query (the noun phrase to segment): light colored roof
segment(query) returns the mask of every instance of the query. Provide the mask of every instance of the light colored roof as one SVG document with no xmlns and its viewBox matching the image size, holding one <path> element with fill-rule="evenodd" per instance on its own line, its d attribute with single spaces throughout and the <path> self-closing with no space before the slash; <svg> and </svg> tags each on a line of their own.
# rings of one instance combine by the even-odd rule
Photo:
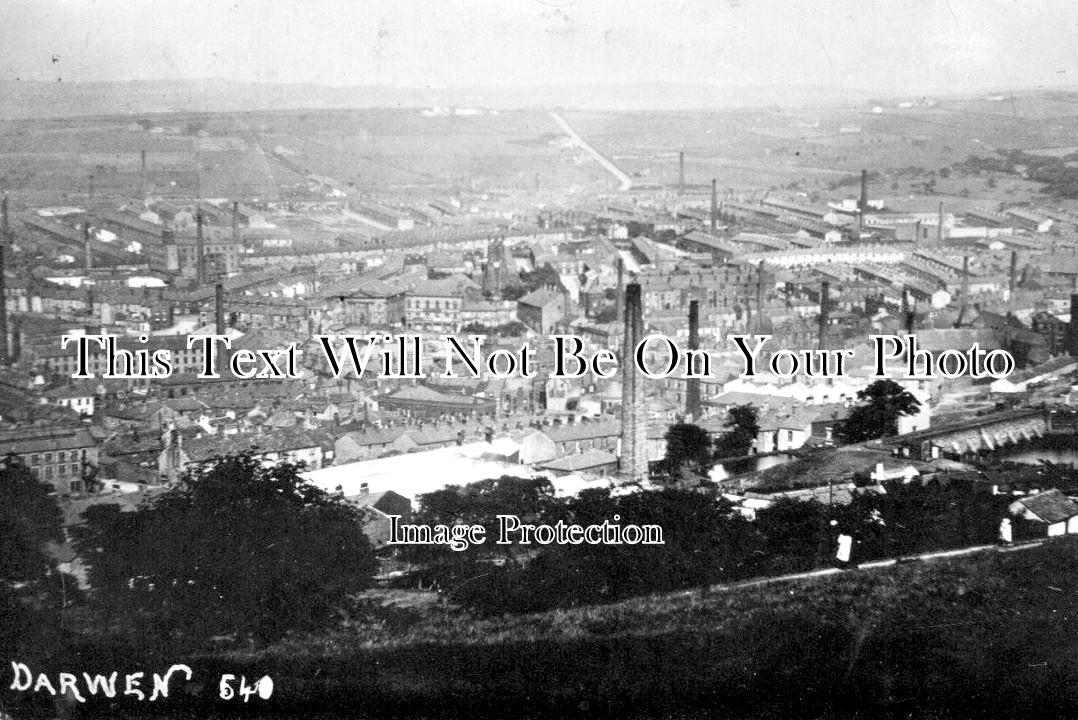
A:
<svg viewBox="0 0 1078 720">
<path fill-rule="evenodd" d="M 1067 520 L 1078 515 L 1078 505 L 1067 497 L 1058 489 L 1053 489 L 1033 496 L 1024 498 L 1013 503 L 1011 507 L 1022 506 L 1031 513 L 1047 523 L 1052 524 Z"/>
<path fill-rule="evenodd" d="M 376 493 L 391 490 L 405 497 L 412 498 L 441 489 L 450 485 L 463 485 L 504 475 L 530 476 L 534 473 L 521 465 L 492 459 L 492 454 L 508 456 L 519 450 L 519 444 L 508 438 L 498 438 L 491 443 L 477 442 L 440 448 L 342 464 L 302 473 L 306 480 L 332 493 L 339 485 L 346 497 L 361 494 L 361 485 L 367 484 L 369 492 Z"/>
</svg>

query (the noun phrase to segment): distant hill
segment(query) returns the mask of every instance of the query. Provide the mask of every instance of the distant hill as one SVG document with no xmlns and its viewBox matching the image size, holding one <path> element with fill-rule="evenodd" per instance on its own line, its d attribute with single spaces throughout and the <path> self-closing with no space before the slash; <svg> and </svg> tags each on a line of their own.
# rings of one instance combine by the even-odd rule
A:
<svg viewBox="0 0 1078 720">
<path fill-rule="evenodd" d="M 864 91 L 802 86 L 718 86 L 670 83 L 627 83 L 602 85 L 451 88 L 413 88 L 378 86 L 334 87 L 310 84 L 274 84 L 208 79 L 198 80 L 68 83 L 0 81 L 0 119 L 191 112 L 389 107 L 491 107 L 503 109 L 565 106 L 586 110 L 688 110 L 777 105 L 819 105 L 864 103 L 870 95 Z"/>
</svg>

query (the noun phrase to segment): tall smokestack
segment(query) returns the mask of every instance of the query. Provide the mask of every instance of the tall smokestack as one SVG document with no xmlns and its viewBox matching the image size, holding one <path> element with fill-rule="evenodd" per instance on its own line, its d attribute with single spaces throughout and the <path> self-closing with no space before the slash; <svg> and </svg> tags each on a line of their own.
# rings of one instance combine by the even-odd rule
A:
<svg viewBox="0 0 1078 720">
<path fill-rule="evenodd" d="M 232 237 L 233 243 L 238 245 L 240 243 L 239 222 L 238 214 L 239 210 L 239 201 L 233 201 L 232 224 Z"/>
<path fill-rule="evenodd" d="M 617 313 L 617 323 L 623 323 L 625 315 L 625 296 L 624 273 L 624 261 L 619 252 L 616 263 L 617 267 L 617 279 L 616 296 L 615 300 Z"/>
<path fill-rule="evenodd" d="M 16 315 L 13 322 L 11 344 L 11 352 L 7 362 L 13 363 L 19 360 L 21 353 L 21 342 L 22 316 Z M 4 346 L 6 355 L 6 319 L 5 321 Z M 6 317 L 6 308 L 5 310 L 5 319 Z"/>
<path fill-rule="evenodd" d="M 819 349 L 824 351 L 827 347 L 827 334 L 829 322 L 829 282 L 825 280 L 821 282 L 820 297 L 819 334 Z"/>
<path fill-rule="evenodd" d="M 87 218 L 83 224 L 83 238 L 84 260 L 85 272 L 88 273 L 92 270 L 92 259 L 91 240 L 89 219 Z"/>
<path fill-rule="evenodd" d="M 938 208 L 937 242 L 942 243 L 943 239 L 944 221 L 944 204 L 940 201 Z"/>
<path fill-rule="evenodd" d="M 716 231 L 717 227 L 718 205 L 717 200 L 717 180 L 712 178 L 711 187 L 710 214 L 710 229 L 713 234 Z"/>
<path fill-rule="evenodd" d="M 700 418 L 701 410 L 700 382 L 699 378 L 694 377 L 688 379 L 686 383 L 686 414 L 690 420 L 695 422 Z M 690 350 L 699 350 L 699 301 L 694 299 L 689 302 L 688 327 L 689 334 L 688 341 Z"/>
<path fill-rule="evenodd" d="M 627 285 L 625 292 L 625 311 L 622 365 L 625 369 L 622 380 L 622 403 L 621 414 L 622 422 L 619 473 L 628 480 L 640 482 L 648 480 L 647 427 L 647 414 L 643 380 L 634 360 L 635 350 L 643 335 L 641 288 L 636 282 Z"/>
<path fill-rule="evenodd" d="M 1009 300 L 1013 309 L 1016 289 L 1017 275 L 1017 262 L 1018 264 L 1017 251 L 1012 250 L 1011 254 L 1009 272 Z"/>
<path fill-rule="evenodd" d="M 861 182 L 859 208 L 859 231 L 863 231 L 864 227 L 864 217 L 868 207 L 868 173 L 864 168 L 861 172 Z"/>
<path fill-rule="evenodd" d="M 144 148 L 140 153 L 140 195 L 144 198 L 146 195 L 146 182 L 147 160 L 147 153 Z"/>
<path fill-rule="evenodd" d="M 680 150 L 679 155 L 678 195 L 684 195 L 685 181 L 685 161 L 684 152 Z"/>
<path fill-rule="evenodd" d="M 964 254 L 963 258 L 962 277 L 961 283 L 962 307 L 964 309 L 968 303 L 969 295 L 969 256 Z"/>
<path fill-rule="evenodd" d="M 10 243 L 8 196 L 4 194 L 0 203 L 0 363 L 5 365 L 11 362 L 8 343 L 8 315 L 5 270 L 7 249 Z"/>
<path fill-rule="evenodd" d="M 196 276 L 199 287 L 205 283 L 205 254 L 203 228 L 203 217 L 200 210 L 196 214 L 197 249 L 197 259 Z"/>
<path fill-rule="evenodd" d="M 757 269 L 756 296 L 755 300 L 756 310 L 756 331 L 758 335 L 762 332 L 762 292 L 764 265 L 764 261 L 762 259 L 758 264 Z"/>
<path fill-rule="evenodd" d="M 217 282 L 215 286 L 215 316 L 216 334 L 222 335 L 226 334 L 225 311 L 224 286 L 223 282 Z"/>
<path fill-rule="evenodd" d="M 1078 293 L 1072 293 L 1070 304 L 1070 320 L 1067 327 L 1066 342 L 1067 353 L 1072 356 L 1078 356 Z"/>
<path fill-rule="evenodd" d="M 902 285 L 901 308 L 905 332 L 909 335 L 913 335 L 915 327 L 915 313 L 910 302 L 910 292 L 908 286 Z"/>
</svg>

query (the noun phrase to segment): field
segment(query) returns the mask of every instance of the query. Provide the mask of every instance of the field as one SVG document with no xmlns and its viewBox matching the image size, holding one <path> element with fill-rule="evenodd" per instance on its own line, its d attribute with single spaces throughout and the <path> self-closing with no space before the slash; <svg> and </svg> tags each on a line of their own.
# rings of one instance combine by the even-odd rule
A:
<svg viewBox="0 0 1078 720">
<path fill-rule="evenodd" d="M 329 176 L 365 194 L 388 201 L 429 199 L 464 192 L 501 197 L 514 206 L 567 202 L 613 191 L 612 178 L 582 150 L 567 147 L 547 110 L 479 110 L 474 114 L 440 114 L 417 108 L 125 113 L 120 115 L 0 121 L 0 185 L 29 205 L 87 200 L 91 189 L 98 200 L 129 198 L 138 194 L 140 151 L 146 150 L 148 190 L 157 195 L 272 199 L 310 173 Z M 862 106 L 630 112 L 565 110 L 561 113 L 581 136 L 632 176 L 636 185 L 649 188 L 673 187 L 677 182 L 679 150 L 686 154 L 686 179 L 692 193 L 704 200 L 711 178 L 716 178 L 722 194 L 745 199 L 783 188 L 828 197 L 854 194 L 853 185 L 834 189 L 864 168 L 882 175 L 871 192 L 894 208 L 924 208 L 923 184 L 931 174 L 973 155 L 991 155 L 998 149 L 1030 149 L 1046 155 L 1064 154 L 1078 134 L 1078 93 L 1045 93 L 1003 98 L 944 98 L 929 106 L 900 107 L 895 103 Z M 1037 184 L 1014 178 L 972 178 L 938 178 L 933 200 L 945 202 L 949 210 L 1028 200 L 1038 189 Z"/>
<path fill-rule="evenodd" d="M 677 181 L 677 151 L 686 153 L 686 183 L 702 187 L 717 177 L 719 187 L 741 193 L 781 187 L 796 182 L 805 190 L 825 190 L 835 179 L 867 169 L 882 173 L 907 168 L 937 170 L 973 154 L 990 155 L 997 149 L 1037 149 L 1073 146 L 1073 138 L 1078 131 L 1078 96 L 1062 93 L 1051 96 L 1027 95 L 1003 102 L 980 99 L 944 99 L 929 107 L 900 108 L 891 103 L 874 112 L 871 103 L 861 107 L 735 110 L 717 112 L 637 113 L 572 112 L 565 115 L 579 133 L 644 182 L 673 186 Z M 976 196 L 978 187 L 967 188 Z M 953 193 L 960 198 L 961 185 Z"/>
<path fill-rule="evenodd" d="M 530 199 L 610 188 L 611 181 L 604 171 L 582 153 L 556 145 L 557 127 L 545 111 L 524 111 L 477 115 L 427 117 L 416 109 L 303 112 L 168 114 L 139 117 L 70 118 L 41 121 L 12 120 L 0 123 L 0 184 L 29 205 L 88 199 L 91 189 L 97 198 L 133 197 L 140 187 L 140 151 L 147 151 L 147 189 L 154 195 L 274 199 L 282 187 L 302 183 L 307 173 L 329 176 L 360 191 L 392 199 L 439 196 L 459 192 L 527 194 Z M 289 160 L 281 163 L 271 152 Z"/>
</svg>

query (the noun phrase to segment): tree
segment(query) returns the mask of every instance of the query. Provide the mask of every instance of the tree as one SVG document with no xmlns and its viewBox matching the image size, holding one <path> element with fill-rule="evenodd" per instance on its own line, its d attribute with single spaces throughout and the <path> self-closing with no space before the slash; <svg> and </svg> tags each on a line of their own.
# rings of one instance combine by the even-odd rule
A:
<svg viewBox="0 0 1078 720">
<path fill-rule="evenodd" d="M 671 473 L 677 473 L 686 463 L 696 470 L 705 469 L 710 466 L 712 444 L 711 439 L 707 431 L 694 424 L 680 423 L 669 426 L 665 437 L 666 445 L 665 465 Z"/>
<path fill-rule="evenodd" d="M 63 543 L 62 513 L 53 495 L 53 488 L 46 483 L 39 481 L 19 459 L 12 455 L 0 461 L 0 582 L 27 582 L 39 580 L 49 575 L 55 568 L 55 562 L 47 551 L 49 543 Z"/>
<path fill-rule="evenodd" d="M 750 522 L 731 510 L 730 504 L 699 492 L 669 489 L 613 496 L 608 488 L 588 488 L 562 506 L 565 523 L 587 526 L 605 522 L 640 525 L 657 525 L 663 531 L 663 544 L 647 546 L 585 543 L 542 546 L 529 562 L 489 565 L 471 575 L 450 592 L 451 597 L 470 607 L 492 613 L 527 612 L 618 600 L 638 594 L 704 585 L 726 579 L 744 577 L 759 547 Z"/>
<path fill-rule="evenodd" d="M 897 434 L 897 422 L 899 417 L 914 414 L 920 409 L 920 402 L 900 385 L 889 379 L 876 381 L 863 390 L 858 392 L 858 400 L 864 403 L 854 408 L 839 430 L 838 435 L 845 443 L 859 442 Z"/>
<path fill-rule="evenodd" d="M 732 407 L 728 413 L 726 425 L 729 430 L 716 440 L 714 446 L 714 455 L 715 459 L 744 456 L 751 452 L 755 440 L 759 432 L 758 409 L 750 404 L 746 404 Z"/>
<path fill-rule="evenodd" d="M 14 454 L 0 460 L 0 645 L 13 653 L 36 654 L 56 645 L 59 624 L 52 611 L 61 610 L 64 581 L 48 548 L 64 541 L 62 513 L 56 502 L 52 486 L 40 481 Z"/>
<path fill-rule="evenodd" d="M 84 514 L 85 524 L 76 530 L 76 545 L 89 567 L 89 579 L 94 592 L 109 607 L 125 615 L 133 612 L 148 628 L 198 638 L 235 632 L 268 641 L 294 629 L 318 627 L 331 619 L 351 595 L 368 587 L 377 563 L 363 527 L 364 511 L 304 481 L 298 474 L 300 466 L 284 463 L 268 468 L 246 454 L 222 459 L 212 467 L 188 472 L 178 486 L 146 502 L 135 512 L 120 512 L 117 506 L 97 506 Z"/>
</svg>

